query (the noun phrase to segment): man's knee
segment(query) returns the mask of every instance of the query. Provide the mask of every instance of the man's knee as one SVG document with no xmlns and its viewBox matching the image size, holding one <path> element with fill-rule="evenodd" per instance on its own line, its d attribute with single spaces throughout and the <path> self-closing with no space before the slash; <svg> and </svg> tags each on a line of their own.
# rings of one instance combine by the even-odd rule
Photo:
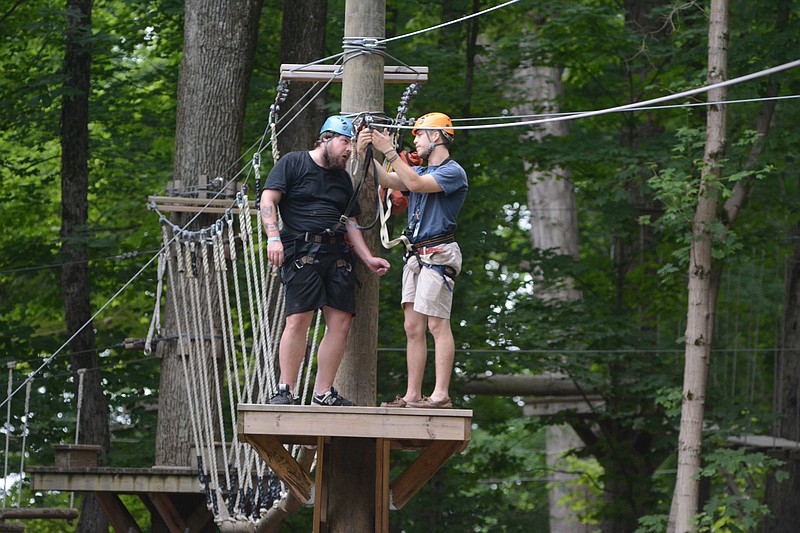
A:
<svg viewBox="0 0 800 533">
<path fill-rule="evenodd" d="M 429 317 L 428 322 L 428 327 L 434 339 L 438 338 L 442 335 L 451 335 L 450 324 L 449 320 L 436 317 Z"/>
</svg>

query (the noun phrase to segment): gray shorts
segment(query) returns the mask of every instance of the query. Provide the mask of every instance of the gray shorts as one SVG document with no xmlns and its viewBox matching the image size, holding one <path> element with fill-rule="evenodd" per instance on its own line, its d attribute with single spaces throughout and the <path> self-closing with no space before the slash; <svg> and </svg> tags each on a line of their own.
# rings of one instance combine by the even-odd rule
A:
<svg viewBox="0 0 800 533">
<path fill-rule="evenodd" d="M 455 279 L 444 274 L 438 266 L 446 265 L 455 269 L 456 275 L 461 271 L 462 257 L 460 248 L 456 242 L 427 247 L 420 252 L 421 266 L 416 256 L 412 256 L 407 260 L 403 270 L 401 304 L 413 303 L 413 309 L 421 314 L 446 319 L 450 318 L 452 306 Z"/>
</svg>

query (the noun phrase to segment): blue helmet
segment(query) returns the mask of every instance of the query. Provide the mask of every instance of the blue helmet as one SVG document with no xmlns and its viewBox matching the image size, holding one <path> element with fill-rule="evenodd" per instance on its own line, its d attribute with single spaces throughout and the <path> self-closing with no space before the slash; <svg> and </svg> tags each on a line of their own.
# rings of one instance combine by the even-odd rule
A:
<svg viewBox="0 0 800 533">
<path fill-rule="evenodd" d="M 320 131 L 320 134 L 327 132 L 331 132 L 352 138 L 354 134 L 353 129 L 353 124 L 351 120 L 341 115 L 334 115 L 327 118 Z"/>
</svg>

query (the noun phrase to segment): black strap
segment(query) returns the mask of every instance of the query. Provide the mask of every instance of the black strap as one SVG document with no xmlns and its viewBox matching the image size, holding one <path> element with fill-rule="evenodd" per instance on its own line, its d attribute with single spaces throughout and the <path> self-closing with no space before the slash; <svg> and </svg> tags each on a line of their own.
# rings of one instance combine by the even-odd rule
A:
<svg viewBox="0 0 800 533">
<path fill-rule="evenodd" d="M 349 203 L 345 212 L 340 219 L 340 224 L 346 223 L 354 203 L 358 196 L 363 185 L 368 178 L 370 164 L 373 168 L 373 177 L 375 192 L 375 197 L 376 207 L 374 220 L 368 226 L 362 226 L 355 224 L 356 229 L 363 230 L 371 229 L 378 221 L 380 217 L 380 199 L 378 191 L 378 186 L 377 163 L 373 156 L 374 149 L 372 144 L 368 144 L 365 153 L 365 161 L 363 177 L 359 182 Z"/>
</svg>

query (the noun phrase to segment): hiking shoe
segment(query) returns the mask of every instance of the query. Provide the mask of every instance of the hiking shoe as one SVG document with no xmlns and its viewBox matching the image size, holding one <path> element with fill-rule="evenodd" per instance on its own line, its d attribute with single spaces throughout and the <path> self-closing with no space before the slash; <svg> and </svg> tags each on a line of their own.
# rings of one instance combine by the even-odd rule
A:
<svg viewBox="0 0 800 533">
<path fill-rule="evenodd" d="M 294 398 L 288 385 L 286 384 L 279 384 L 277 393 L 270 398 L 269 404 L 274 405 L 295 405 L 299 403 L 299 398 Z"/>
<path fill-rule="evenodd" d="M 379 407 L 390 408 L 402 408 L 406 407 L 407 403 L 401 395 L 397 395 L 393 401 L 389 402 L 382 402 Z"/>
<path fill-rule="evenodd" d="M 421 400 L 413 402 L 407 402 L 406 406 L 412 408 L 427 408 L 444 409 L 448 409 L 452 408 L 452 403 L 450 398 L 445 398 L 441 400 L 433 400 L 427 396 L 423 396 Z"/>
<path fill-rule="evenodd" d="M 353 402 L 344 398 L 338 394 L 334 387 L 330 387 L 330 389 L 322 394 L 317 394 L 316 391 L 313 395 L 312 403 L 320 405 L 333 406 L 354 406 Z"/>
</svg>

